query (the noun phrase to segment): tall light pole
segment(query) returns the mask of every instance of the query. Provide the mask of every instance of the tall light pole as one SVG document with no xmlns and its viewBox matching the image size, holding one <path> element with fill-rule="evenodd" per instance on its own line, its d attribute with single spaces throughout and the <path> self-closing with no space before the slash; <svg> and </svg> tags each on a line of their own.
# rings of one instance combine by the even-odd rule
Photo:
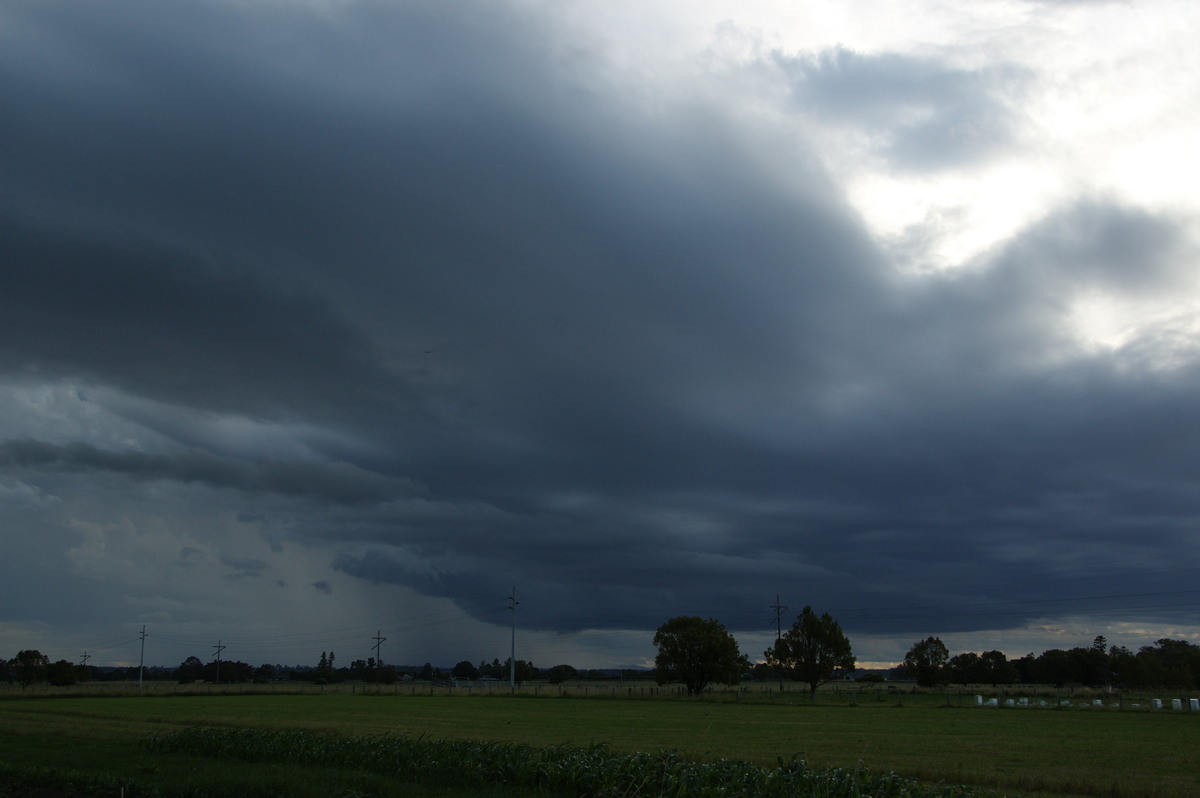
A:
<svg viewBox="0 0 1200 798">
<path fill-rule="evenodd" d="M 512 613 L 512 624 L 510 654 L 510 687 L 515 689 L 515 631 L 516 607 L 519 603 L 515 597 L 515 585 L 509 598 L 510 602 L 509 608 Z"/>
</svg>

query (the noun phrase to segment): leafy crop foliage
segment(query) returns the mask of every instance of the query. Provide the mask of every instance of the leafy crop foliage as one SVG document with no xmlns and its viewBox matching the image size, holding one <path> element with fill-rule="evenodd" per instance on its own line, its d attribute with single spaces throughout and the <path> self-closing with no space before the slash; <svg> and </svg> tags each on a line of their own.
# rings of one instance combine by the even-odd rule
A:
<svg viewBox="0 0 1200 798">
<path fill-rule="evenodd" d="M 512 743 L 429 739 L 394 735 L 355 737 L 326 732 L 195 727 L 154 736 L 146 744 L 155 753 L 181 753 L 248 762 L 280 762 L 304 766 L 350 768 L 393 776 L 406 781 L 470 787 L 503 784 L 541 795 L 566 795 L 605 798 L 621 796 L 711 796 L 849 798 L 965 798 L 973 793 L 965 787 L 932 788 L 893 774 L 873 775 L 862 769 L 813 769 L 797 758 L 771 769 L 737 761 L 695 762 L 673 751 L 656 754 L 615 754 L 600 745 L 587 748 L 560 746 L 540 749 Z"/>
</svg>

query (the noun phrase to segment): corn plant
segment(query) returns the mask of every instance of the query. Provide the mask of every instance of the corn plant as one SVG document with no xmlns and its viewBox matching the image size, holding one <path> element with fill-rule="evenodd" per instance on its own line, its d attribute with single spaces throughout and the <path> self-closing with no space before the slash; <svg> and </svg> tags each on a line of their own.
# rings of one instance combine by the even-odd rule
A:
<svg viewBox="0 0 1200 798">
<path fill-rule="evenodd" d="M 328 732 L 195 727 L 156 735 L 145 742 L 150 750 L 161 753 L 177 752 L 245 762 L 275 762 L 365 770 L 416 783 L 427 782 L 468 786 L 503 784 L 546 796 L 567 795 L 594 798 L 703 798 L 734 795 L 749 798 L 965 798 L 972 794 L 966 787 L 932 787 L 892 774 L 872 774 L 861 768 L 817 770 L 796 757 L 770 768 L 739 761 L 698 762 L 676 752 L 617 754 L 600 745 L 583 748 L 560 746 L 538 749 L 529 746 L 498 742 L 430 739 L 400 735 L 353 737 Z"/>
</svg>

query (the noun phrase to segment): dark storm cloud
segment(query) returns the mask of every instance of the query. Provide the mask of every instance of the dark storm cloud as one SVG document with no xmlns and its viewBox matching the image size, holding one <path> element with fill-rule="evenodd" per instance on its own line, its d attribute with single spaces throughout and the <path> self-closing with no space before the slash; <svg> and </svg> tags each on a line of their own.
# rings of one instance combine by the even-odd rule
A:
<svg viewBox="0 0 1200 798">
<path fill-rule="evenodd" d="M 939 61 L 889 53 L 867 55 L 840 48 L 806 57 L 777 57 L 776 62 L 788 79 L 793 98 L 800 109 L 843 123 L 849 123 L 875 138 L 873 146 L 885 154 L 893 166 L 908 169 L 939 169 L 971 163 L 1003 149 L 1014 138 L 1017 116 L 1012 109 L 1029 75 L 1017 66 L 976 70 L 951 68 Z"/>
<path fill-rule="evenodd" d="M 143 480 L 169 480 L 184 483 L 198 483 L 218 488 L 228 488 L 253 493 L 271 493 L 339 504 L 374 503 L 410 494 L 414 487 L 402 480 L 392 480 L 346 463 L 313 463 L 268 461 L 246 462 L 198 451 L 189 451 L 168 455 L 155 455 L 138 452 L 110 452 L 80 442 L 62 446 L 26 439 L 0 442 L 0 468 L 71 472 L 113 473 Z"/>
<path fill-rule="evenodd" d="M 0 231 L 7 267 L 0 274 L 0 369 L 13 375 L 64 376 L 97 380 L 156 400 L 211 409 L 273 414 L 298 411 L 327 419 L 338 409 L 366 407 L 378 402 L 377 396 L 389 391 L 395 402 L 404 395 L 402 383 L 370 362 L 370 344 L 345 320 L 335 317 L 325 303 L 285 285 L 268 286 L 261 278 L 241 269 L 222 271 L 180 253 L 142 244 L 114 244 L 103 235 L 86 240 L 45 229 L 30 228 L 0 217 Z"/>
<path fill-rule="evenodd" d="M 595 500 L 550 508 L 547 490 L 565 486 L 564 472 L 531 458 L 518 467 L 523 483 L 498 496 L 525 499 L 508 515 L 483 511 L 442 524 L 429 515 L 406 525 L 407 512 L 357 536 L 372 543 L 347 548 L 336 564 L 345 572 L 375 581 L 396 581 L 486 607 L 514 580 L 546 592 L 541 619 L 552 627 L 652 625 L 666 603 L 701 608 L 753 628 L 765 590 L 802 591 L 839 608 L 859 631 L 922 630 L 933 617 L 944 631 L 1015 625 L 1051 612 L 1118 611 L 1155 593 L 1181 546 L 1190 554 L 1189 529 L 1200 508 L 1192 489 L 1196 475 L 1186 456 L 1200 423 L 1192 396 L 1199 386 L 1195 368 L 1167 372 L 1127 371 L 1118 352 L 1111 359 L 1082 356 L 1063 323 L 1065 305 L 1093 290 L 1145 295 L 1172 290 L 1190 255 L 1171 221 L 1090 201 L 1037 225 L 976 269 L 898 286 L 887 302 L 861 302 L 830 368 L 793 393 L 781 392 L 757 408 L 777 415 L 767 436 L 751 417 L 732 421 L 723 431 L 679 413 L 693 395 L 683 392 L 666 408 L 625 395 L 625 408 L 643 424 L 612 424 L 608 440 L 575 440 L 568 481 L 595 489 Z M 723 382 L 720 373 L 696 372 L 695 391 Z M 743 395 L 737 386 L 730 396 L 751 404 L 762 397 Z M 1171 603 L 1145 612 L 1170 618 Z"/>
<path fill-rule="evenodd" d="M 116 390 L 155 409 L 154 431 L 179 448 L 154 454 L 24 438 L 0 446 L 0 464 L 11 474 L 170 480 L 306 501 L 300 513 L 273 505 L 238 511 L 244 524 L 290 517 L 274 534 L 308 542 L 345 575 L 448 597 L 489 621 L 516 583 L 527 623 L 547 629 L 652 628 L 673 614 L 713 615 L 735 629 L 767 628 L 772 597 L 833 612 L 853 632 L 930 632 L 1010 626 L 1057 611 L 1108 611 L 1163 588 L 1162 571 L 1194 552 L 1188 535 L 1196 516 L 1196 361 L 1156 371 L 1132 350 L 1085 356 L 1064 321 L 1072 300 L 1093 291 L 1149 296 L 1171 290 L 1192 257 L 1178 222 L 1095 200 L 1062 210 L 962 272 L 909 279 L 896 275 L 812 157 L 772 154 L 719 110 L 688 98 L 651 107 L 605 80 L 596 54 L 557 43 L 543 22 L 500 4 L 345 3 L 327 10 L 270 4 L 46 3 L 10 8 L 0 43 L 6 190 L 0 206 L 0 340 L 0 370 L 12 380 L 68 379 Z M 785 63 L 799 106 L 880 132 L 887 155 L 908 168 L 938 168 L 989 153 L 1016 135 L 1007 102 L 1022 80 L 1017 72 L 962 72 L 926 61 L 842 52 Z M 231 455 L 178 409 L 334 430 L 352 443 L 311 447 L 319 462 Z M 228 560 L 236 574 L 266 574 L 270 562 Z M 1182 619 L 1168 606 L 1146 616 Z"/>
</svg>

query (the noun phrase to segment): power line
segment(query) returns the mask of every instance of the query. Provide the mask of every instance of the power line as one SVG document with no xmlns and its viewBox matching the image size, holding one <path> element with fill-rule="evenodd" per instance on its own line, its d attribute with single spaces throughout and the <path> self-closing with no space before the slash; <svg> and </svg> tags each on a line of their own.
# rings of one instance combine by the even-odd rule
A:
<svg viewBox="0 0 1200 798">
<path fill-rule="evenodd" d="M 515 688 L 515 667 L 516 663 L 515 652 L 516 609 L 519 603 L 515 598 L 515 585 L 509 597 L 510 602 L 509 609 L 512 613 L 512 626 L 511 637 L 510 660 L 510 687 Z"/>
<path fill-rule="evenodd" d="M 216 660 L 216 675 L 215 682 L 220 685 L 220 673 L 221 653 L 227 646 L 222 645 L 220 639 L 214 647 Z"/>
<path fill-rule="evenodd" d="M 781 641 L 781 620 L 783 613 L 787 611 L 788 607 L 781 604 L 779 594 L 777 594 L 775 604 L 770 606 L 775 612 L 776 630 L 776 643 L 777 651 Z M 782 669 L 777 668 L 780 682 L 780 690 L 782 691 L 784 687 L 783 673 Z"/>
<path fill-rule="evenodd" d="M 138 682 L 139 692 L 143 687 L 144 663 L 144 653 L 146 633 L 145 625 L 143 625 L 140 633 L 141 647 L 139 659 L 139 684 Z"/>
</svg>

